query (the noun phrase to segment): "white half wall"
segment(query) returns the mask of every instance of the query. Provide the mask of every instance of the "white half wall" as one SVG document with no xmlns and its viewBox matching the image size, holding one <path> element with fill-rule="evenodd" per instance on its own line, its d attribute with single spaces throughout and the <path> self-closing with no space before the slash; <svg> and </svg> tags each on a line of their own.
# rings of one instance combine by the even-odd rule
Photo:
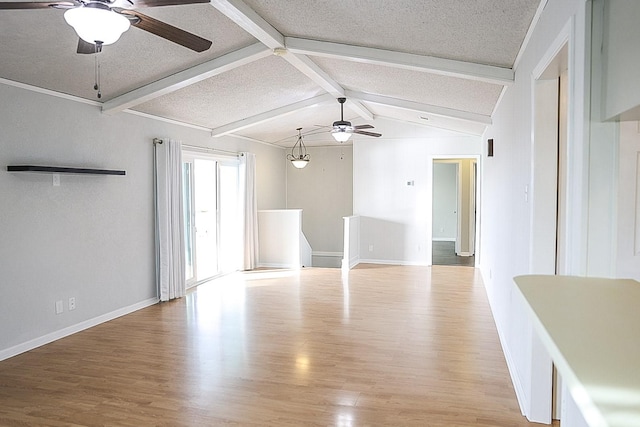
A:
<svg viewBox="0 0 640 427">
<path fill-rule="evenodd" d="M 356 266 L 359 262 L 360 256 L 359 252 L 360 246 L 360 216 L 350 216 L 344 218 L 344 223 L 343 232 L 344 236 L 343 251 L 344 256 L 341 262 L 341 267 L 343 271 L 347 271 Z"/>
<path fill-rule="evenodd" d="M 258 267 L 297 269 L 307 266 L 305 262 L 311 262 L 311 250 L 302 231 L 302 209 L 282 209 L 278 210 L 258 210 L 259 254 Z M 308 256 L 303 256 L 303 252 L 308 252 Z"/>
</svg>

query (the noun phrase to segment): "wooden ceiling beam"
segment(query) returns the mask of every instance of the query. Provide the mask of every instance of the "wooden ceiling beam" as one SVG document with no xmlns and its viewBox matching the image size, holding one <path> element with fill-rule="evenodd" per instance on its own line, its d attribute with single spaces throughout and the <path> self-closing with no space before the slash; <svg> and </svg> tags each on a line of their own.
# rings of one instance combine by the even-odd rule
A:
<svg viewBox="0 0 640 427">
<path fill-rule="evenodd" d="M 135 106 L 217 75 L 271 55 L 271 51 L 260 42 L 227 54 L 204 63 L 146 85 L 105 102 L 102 107 L 102 113 L 113 114 Z"/>
<path fill-rule="evenodd" d="M 507 86 L 513 84 L 515 77 L 513 69 L 468 62 L 380 49 L 290 37 L 285 37 L 286 50 L 293 54 L 317 56 L 385 66 L 460 78 Z"/>
</svg>

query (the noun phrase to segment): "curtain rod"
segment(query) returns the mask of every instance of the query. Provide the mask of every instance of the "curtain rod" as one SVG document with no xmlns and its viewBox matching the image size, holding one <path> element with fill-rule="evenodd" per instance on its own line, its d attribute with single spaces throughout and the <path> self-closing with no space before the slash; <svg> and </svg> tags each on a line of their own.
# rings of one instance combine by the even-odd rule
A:
<svg viewBox="0 0 640 427">
<path fill-rule="evenodd" d="M 223 153 L 234 156 L 242 156 L 243 154 L 241 153 L 230 151 L 214 148 L 204 147 L 185 144 L 181 144 L 181 147 L 185 148 L 205 151 L 210 152 L 218 152 Z M 162 144 L 163 140 L 159 138 L 154 138 L 153 140 L 153 144 Z"/>
<path fill-rule="evenodd" d="M 219 152 L 232 155 L 237 156 L 241 155 L 241 153 L 230 151 L 214 148 L 204 147 L 185 144 L 182 144 L 182 147 L 187 148 L 205 151 L 215 152 Z"/>
</svg>

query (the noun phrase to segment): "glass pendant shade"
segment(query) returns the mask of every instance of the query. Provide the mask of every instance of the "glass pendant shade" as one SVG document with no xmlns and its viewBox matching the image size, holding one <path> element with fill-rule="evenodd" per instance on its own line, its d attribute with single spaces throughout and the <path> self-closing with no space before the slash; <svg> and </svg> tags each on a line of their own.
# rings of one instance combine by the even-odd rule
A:
<svg viewBox="0 0 640 427">
<path fill-rule="evenodd" d="M 87 6 L 79 7 L 67 10 L 64 14 L 64 18 L 69 25 L 73 27 L 79 37 L 85 41 L 92 44 L 100 42 L 104 45 L 108 45 L 116 42 L 125 31 L 129 29 L 130 23 L 127 18 L 113 11 L 106 5 L 95 3 L 89 3 Z"/>
<path fill-rule="evenodd" d="M 291 160 L 291 162 L 295 168 L 301 169 L 305 167 L 308 163 L 309 161 L 308 157 L 307 159 L 302 158 L 304 159 Z"/>
<path fill-rule="evenodd" d="M 348 141 L 351 135 L 351 133 L 346 131 L 345 129 L 336 129 L 332 130 L 332 135 L 337 142 L 344 142 Z"/>
</svg>

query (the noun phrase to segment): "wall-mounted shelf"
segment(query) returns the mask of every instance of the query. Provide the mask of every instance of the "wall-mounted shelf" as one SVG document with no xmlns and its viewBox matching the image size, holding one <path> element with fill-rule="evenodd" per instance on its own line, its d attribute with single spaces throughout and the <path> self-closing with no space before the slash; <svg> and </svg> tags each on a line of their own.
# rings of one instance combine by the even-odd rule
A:
<svg viewBox="0 0 640 427">
<path fill-rule="evenodd" d="M 51 166 L 23 165 L 11 165 L 6 167 L 8 172 L 33 172 L 56 173 L 79 174 L 108 175 L 126 175 L 126 171 L 122 170 L 93 169 L 89 168 L 56 167 Z"/>
</svg>

